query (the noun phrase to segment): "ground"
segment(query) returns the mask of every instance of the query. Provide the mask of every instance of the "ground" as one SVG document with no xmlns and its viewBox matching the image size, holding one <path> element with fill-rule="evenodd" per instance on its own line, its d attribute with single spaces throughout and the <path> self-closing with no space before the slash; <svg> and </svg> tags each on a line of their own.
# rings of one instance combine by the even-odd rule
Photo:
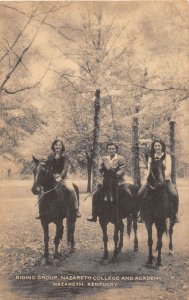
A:
<svg viewBox="0 0 189 300">
<path fill-rule="evenodd" d="M 162 260 L 163 266 L 160 270 L 145 267 L 147 256 L 147 236 L 144 224 L 138 224 L 139 252 L 133 252 L 133 233 L 129 239 L 124 233 L 124 244 L 122 252 L 115 263 L 102 263 L 101 259 L 103 252 L 102 234 L 98 223 L 90 223 L 85 221 L 91 210 L 91 196 L 86 199 L 85 188 L 85 182 L 77 181 L 81 191 L 81 198 L 80 202 L 82 217 L 77 220 L 75 236 L 76 244 L 76 250 L 74 254 L 69 254 L 65 234 L 60 248 L 62 255 L 58 261 L 53 261 L 52 257 L 54 246 L 53 242 L 54 226 L 50 225 L 50 249 L 51 255 L 49 265 L 41 266 L 43 248 L 43 232 L 39 221 L 34 219 L 37 212 L 37 199 L 31 192 L 32 181 L 27 180 L 17 181 L 11 180 L 0 182 L 0 217 L 1 233 L 0 250 L 2 267 L 0 280 L 1 294 L 0 299 L 4 300 L 31 299 L 84 299 L 88 300 L 97 299 L 117 300 L 144 299 L 155 300 L 159 299 L 182 300 L 188 299 L 189 280 L 188 276 L 189 266 L 189 213 L 188 196 L 189 186 L 187 181 L 181 180 L 177 183 L 180 197 L 180 208 L 179 213 L 180 223 L 175 225 L 173 238 L 174 252 L 172 256 L 168 255 L 168 237 L 164 236 L 163 241 Z M 113 250 L 113 225 L 109 225 L 109 249 L 111 255 Z M 71 287 L 61 286 L 69 283 L 76 285 Z M 154 248 L 156 244 L 156 238 L 154 233 Z M 66 275 L 73 276 L 68 279 Z M 93 287 L 89 284 L 98 285 Z"/>
</svg>

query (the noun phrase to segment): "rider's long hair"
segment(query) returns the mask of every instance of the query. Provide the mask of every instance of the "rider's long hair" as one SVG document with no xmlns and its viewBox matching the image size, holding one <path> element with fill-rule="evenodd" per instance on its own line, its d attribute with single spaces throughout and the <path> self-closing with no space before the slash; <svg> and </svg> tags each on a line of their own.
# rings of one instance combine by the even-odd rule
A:
<svg viewBox="0 0 189 300">
<path fill-rule="evenodd" d="M 153 159 L 151 160 L 155 159 L 155 151 L 154 146 L 156 142 L 160 143 L 162 147 L 162 151 L 163 155 L 162 154 L 161 160 L 164 160 L 166 156 L 166 146 L 164 142 L 161 140 L 157 139 L 153 141 L 151 146 L 150 157 Z"/>
<path fill-rule="evenodd" d="M 51 150 L 54 152 L 55 152 L 55 148 L 54 147 L 57 142 L 60 141 L 62 146 L 61 152 L 64 152 L 65 151 L 65 147 L 62 141 L 63 140 L 57 139 L 53 141 L 51 146 Z"/>
</svg>

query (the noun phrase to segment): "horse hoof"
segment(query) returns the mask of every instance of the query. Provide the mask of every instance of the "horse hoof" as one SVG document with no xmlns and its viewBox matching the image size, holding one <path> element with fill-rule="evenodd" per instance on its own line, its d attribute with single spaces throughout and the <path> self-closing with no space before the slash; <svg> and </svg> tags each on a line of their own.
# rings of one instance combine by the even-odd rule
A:
<svg viewBox="0 0 189 300">
<path fill-rule="evenodd" d="M 76 252 L 76 249 L 74 248 L 70 248 L 69 253 L 71 254 Z"/>
<path fill-rule="evenodd" d="M 60 253 L 56 253 L 55 255 L 54 253 L 54 260 L 60 258 L 61 256 L 61 254 Z"/>
<path fill-rule="evenodd" d="M 165 267 L 163 267 L 161 263 L 157 264 L 156 265 L 156 269 L 158 270 L 165 269 Z"/>
<path fill-rule="evenodd" d="M 138 247 L 134 247 L 134 252 L 138 252 L 139 250 L 139 248 Z"/>
<path fill-rule="evenodd" d="M 169 250 L 168 255 L 172 256 L 174 253 L 174 251 L 173 250 Z"/>
<path fill-rule="evenodd" d="M 111 257 L 113 258 L 109 261 L 112 263 L 115 263 L 117 261 L 117 257 Z"/>
<path fill-rule="evenodd" d="M 106 258 L 102 257 L 100 260 L 100 264 L 105 265 L 109 264 L 108 263 L 108 258 Z"/>
<path fill-rule="evenodd" d="M 53 267 L 57 267 L 58 265 L 58 259 L 54 258 L 52 263 L 53 265 Z"/>
<path fill-rule="evenodd" d="M 41 266 L 47 265 L 48 263 L 48 258 L 44 257 L 42 257 L 41 264 Z"/>
<path fill-rule="evenodd" d="M 108 260 L 108 256 L 104 256 L 101 258 L 101 262 L 106 262 Z"/>
<path fill-rule="evenodd" d="M 147 268 L 149 268 L 149 269 L 153 268 L 153 260 L 148 260 L 145 264 L 144 266 Z"/>
</svg>

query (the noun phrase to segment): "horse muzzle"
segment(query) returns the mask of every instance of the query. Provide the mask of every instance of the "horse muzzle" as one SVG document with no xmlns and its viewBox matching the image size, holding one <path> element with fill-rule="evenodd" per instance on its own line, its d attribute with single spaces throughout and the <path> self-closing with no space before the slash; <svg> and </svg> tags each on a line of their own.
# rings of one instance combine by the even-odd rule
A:
<svg viewBox="0 0 189 300">
<path fill-rule="evenodd" d="M 40 194 L 40 190 L 41 191 L 40 187 L 36 186 L 38 187 L 34 187 L 34 185 L 31 190 L 34 195 L 36 195 Z"/>
<path fill-rule="evenodd" d="M 164 186 L 165 185 L 161 182 L 160 182 L 156 184 L 156 188 L 159 189 L 163 188 Z"/>
</svg>

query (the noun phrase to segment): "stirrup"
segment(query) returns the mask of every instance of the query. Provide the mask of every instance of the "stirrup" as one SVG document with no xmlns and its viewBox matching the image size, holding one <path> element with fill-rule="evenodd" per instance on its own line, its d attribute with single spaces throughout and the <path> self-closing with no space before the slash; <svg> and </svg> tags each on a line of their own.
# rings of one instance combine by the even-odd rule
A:
<svg viewBox="0 0 189 300">
<path fill-rule="evenodd" d="M 95 222 L 97 221 L 97 217 L 95 216 L 91 216 L 87 218 L 87 221 L 94 222 Z"/>
<path fill-rule="evenodd" d="M 76 217 L 79 218 L 81 217 L 81 213 L 78 211 L 80 210 L 76 210 Z"/>
<path fill-rule="evenodd" d="M 180 221 L 177 215 L 177 214 L 173 216 L 173 222 L 176 223 L 180 223 Z"/>
</svg>

